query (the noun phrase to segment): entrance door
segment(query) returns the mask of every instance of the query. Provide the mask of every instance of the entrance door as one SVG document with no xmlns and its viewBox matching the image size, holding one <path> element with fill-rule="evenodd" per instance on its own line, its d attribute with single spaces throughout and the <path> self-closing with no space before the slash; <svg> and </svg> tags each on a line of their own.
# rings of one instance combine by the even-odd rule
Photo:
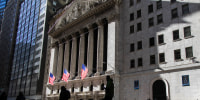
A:
<svg viewBox="0 0 200 100">
<path fill-rule="evenodd" d="M 165 84 L 162 80 L 158 80 L 154 82 L 153 85 L 153 100 L 167 100 L 166 97 L 167 99 L 166 94 L 166 88 Z"/>
</svg>

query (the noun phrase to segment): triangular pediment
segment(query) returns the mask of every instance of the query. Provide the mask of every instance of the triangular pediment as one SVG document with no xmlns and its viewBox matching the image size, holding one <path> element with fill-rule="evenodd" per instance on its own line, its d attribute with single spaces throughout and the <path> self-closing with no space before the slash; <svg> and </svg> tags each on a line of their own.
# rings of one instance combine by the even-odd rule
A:
<svg viewBox="0 0 200 100">
<path fill-rule="evenodd" d="M 58 15 L 60 16 L 55 19 L 56 20 L 54 24 L 50 29 L 49 32 L 50 36 L 52 32 L 52 31 L 56 31 L 61 30 L 67 26 L 71 24 L 73 24 L 77 22 L 78 21 L 80 21 L 85 18 L 91 16 L 89 15 L 93 16 L 91 15 L 99 12 L 97 11 L 105 10 L 105 9 L 110 7 L 110 5 L 115 5 L 115 1 L 113 0 L 73 0 L 70 4 L 66 5 L 66 7 L 62 9 L 61 13 Z"/>
</svg>

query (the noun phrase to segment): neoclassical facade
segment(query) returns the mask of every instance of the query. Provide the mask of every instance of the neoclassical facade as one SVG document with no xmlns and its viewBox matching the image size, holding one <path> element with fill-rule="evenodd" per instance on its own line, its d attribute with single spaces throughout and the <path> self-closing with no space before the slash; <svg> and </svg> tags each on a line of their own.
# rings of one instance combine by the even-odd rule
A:
<svg viewBox="0 0 200 100">
<path fill-rule="evenodd" d="M 119 36 L 118 34 L 119 26 L 119 10 L 120 0 L 73 0 L 73 1 L 60 10 L 58 12 L 53 18 L 50 22 L 50 26 L 48 34 L 49 38 L 47 55 L 46 66 L 46 79 L 44 83 L 46 86 L 43 92 L 45 94 L 44 98 L 50 100 L 58 100 L 61 86 L 65 86 L 69 90 L 71 94 L 71 100 L 100 100 L 104 98 L 105 92 L 104 88 L 106 84 L 106 76 L 109 74 L 114 81 L 115 85 L 115 100 L 117 100 L 119 95 L 117 95 L 118 91 L 119 79 L 117 63 L 117 50 L 118 42 L 116 41 Z M 86 65 L 88 69 L 87 77 L 83 80 L 81 80 L 81 72 L 82 64 Z M 61 80 L 64 68 L 70 73 L 70 77 L 67 83 Z M 53 73 L 56 78 L 53 86 L 48 83 L 48 77 L 50 72 Z"/>
</svg>

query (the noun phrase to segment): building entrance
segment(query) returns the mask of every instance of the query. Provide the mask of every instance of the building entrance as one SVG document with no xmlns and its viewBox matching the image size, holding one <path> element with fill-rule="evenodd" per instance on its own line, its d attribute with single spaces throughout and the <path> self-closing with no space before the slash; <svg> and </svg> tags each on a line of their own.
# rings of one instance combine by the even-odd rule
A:
<svg viewBox="0 0 200 100">
<path fill-rule="evenodd" d="M 158 80 L 154 82 L 153 85 L 153 100 L 167 100 L 166 91 L 166 87 L 165 83 L 161 80 Z"/>
</svg>

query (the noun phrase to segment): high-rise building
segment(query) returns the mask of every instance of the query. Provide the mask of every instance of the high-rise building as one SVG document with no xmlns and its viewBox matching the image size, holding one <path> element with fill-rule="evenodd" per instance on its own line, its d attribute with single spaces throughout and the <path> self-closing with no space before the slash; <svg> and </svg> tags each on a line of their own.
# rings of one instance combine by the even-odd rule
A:
<svg viewBox="0 0 200 100">
<path fill-rule="evenodd" d="M 4 11 L 7 5 L 7 2 L 10 0 L 0 0 L 0 28 L 1 26 L 4 14 Z"/>
<path fill-rule="evenodd" d="M 47 12 L 46 14 L 47 8 L 47 0 L 13 0 L 20 2 L 19 7 L 19 11 L 17 23 L 18 23 L 16 30 L 16 38 L 13 57 L 11 69 L 11 75 L 9 87 L 9 94 L 8 92 L 9 99 L 15 99 L 19 92 L 23 92 L 27 99 L 33 99 L 31 100 L 37 99 L 37 100 L 42 98 L 42 92 L 43 84 L 42 86 L 43 81 L 43 77 L 45 58 L 46 52 L 47 34 L 45 34 L 46 26 L 47 25 L 46 20 Z"/>
<path fill-rule="evenodd" d="M 7 6 L 4 13 L 4 17 L 0 17 L 3 18 L 1 29 L 0 36 L 0 47 L 1 45 L 0 52 L 0 66 L 1 70 L 0 71 L 1 75 L 0 76 L 0 80 L 3 80 L 1 81 L 0 82 L 0 87 L 2 90 L 0 91 L 6 91 L 7 94 L 8 90 L 10 77 L 10 67 L 12 64 L 12 58 L 14 45 L 13 45 L 15 41 L 15 35 L 17 27 L 18 11 L 17 9 L 19 8 L 19 2 L 15 0 L 9 0 L 9 3 L 8 1 Z M 5 0 L 1 0 L 2 4 L 4 4 L 5 4 L 6 1 Z M 2 5 L 2 9 L 4 6 Z"/>
<path fill-rule="evenodd" d="M 122 43 L 120 53 L 123 60 L 120 66 L 120 90 L 119 92 L 120 96 L 118 100 L 195 100 L 200 99 L 200 92 L 196 92 L 200 90 L 200 62 L 200 53 L 199 49 L 200 37 L 199 33 L 200 23 L 200 0 L 121 0 L 122 2 L 120 8 L 120 31 Z"/>
</svg>

